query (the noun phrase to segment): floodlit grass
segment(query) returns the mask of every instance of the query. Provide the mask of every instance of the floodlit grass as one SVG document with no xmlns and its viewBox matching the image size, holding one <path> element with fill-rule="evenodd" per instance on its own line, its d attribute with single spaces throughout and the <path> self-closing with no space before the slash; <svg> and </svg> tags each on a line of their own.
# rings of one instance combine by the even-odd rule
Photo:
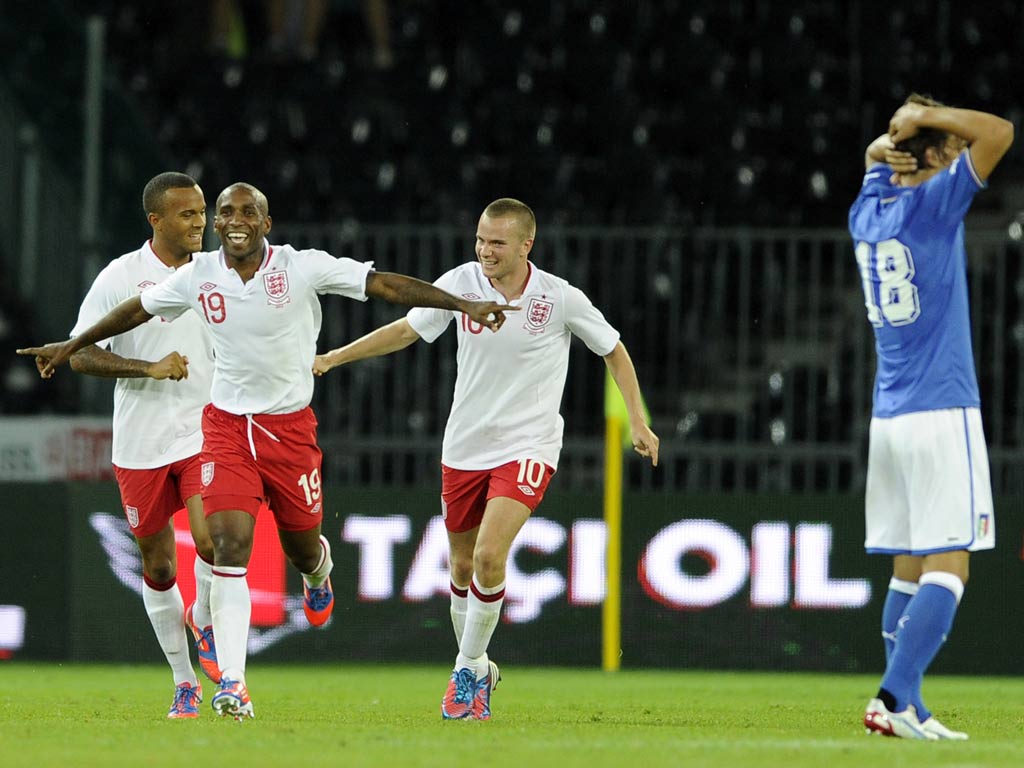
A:
<svg viewBox="0 0 1024 768">
<path fill-rule="evenodd" d="M 191 721 L 166 721 L 172 690 L 169 671 L 157 666 L 52 665 L 21 662 L 0 665 L 0 763 L 7 768 L 227 765 L 242 768 L 309 766 L 472 766 L 530 768 L 700 766 L 812 768 L 858 766 L 1011 766 L 1024 764 L 1024 681 L 1013 678 L 929 678 L 924 695 L 947 725 L 970 732 L 970 742 L 912 742 L 864 735 L 860 720 L 863 708 L 878 682 L 875 677 L 835 675 L 635 671 L 612 674 L 568 669 L 508 668 L 493 700 L 492 722 L 441 722 L 438 706 L 447 679 L 444 666 L 252 665 L 247 676 L 257 718 L 241 724 L 215 717 L 208 703 L 214 687 L 207 682 L 201 718 Z"/>
</svg>

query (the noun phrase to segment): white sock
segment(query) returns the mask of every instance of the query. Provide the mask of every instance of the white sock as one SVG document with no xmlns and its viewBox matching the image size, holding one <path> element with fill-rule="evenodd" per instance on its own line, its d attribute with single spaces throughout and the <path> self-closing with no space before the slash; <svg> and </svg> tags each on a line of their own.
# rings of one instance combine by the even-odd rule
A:
<svg viewBox="0 0 1024 768">
<path fill-rule="evenodd" d="M 143 598 L 145 608 L 159 644 L 172 670 L 175 686 L 186 681 L 195 686 L 198 682 L 190 660 L 188 639 L 185 632 L 183 599 L 175 579 L 167 584 L 151 586 L 151 582 L 147 578 L 143 586 Z"/>
<path fill-rule="evenodd" d="M 212 615 L 210 607 L 210 595 L 213 577 L 212 572 L 212 564 L 204 560 L 197 551 L 194 564 L 194 571 L 196 586 L 196 598 L 193 608 L 193 622 L 203 630 L 212 625 Z"/>
<path fill-rule="evenodd" d="M 505 582 L 490 588 L 482 587 L 474 576 L 471 583 L 464 629 L 460 643 L 460 649 L 455 666 L 457 670 L 466 667 L 474 668 L 478 678 L 485 677 L 489 669 L 486 651 L 500 616 L 505 590 Z"/>
<path fill-rule="evenodd" d="M 333 568 L 333 564 L 330 545 L 326 537 L 321 534 L 320 541 L 322 550 L 320 560 L 318 564 L 311 573 L 303 573 L 302 576 L 305 583 L 308 587 L 313 588 L 321 586 L 328 578 Z"/>
<path fill-rule="evenodd" d="M 247 569 L 243 567 L 214 566 L 210 600 L 214 632 L 216 640 L 218 661 L 223 677 L 244 682 L 248 637 L 251 614 L 251 599 L 246 577 Z"/>
<path fill-rule="evenodd" d="M 456 585 L 454 581 L 450 581 L 450 587 L 451 599 L 450 612 L 457 643 L 460 644 L 464 631 L 468 606 L 468 598 L 469 588 Z"/>
</svg>

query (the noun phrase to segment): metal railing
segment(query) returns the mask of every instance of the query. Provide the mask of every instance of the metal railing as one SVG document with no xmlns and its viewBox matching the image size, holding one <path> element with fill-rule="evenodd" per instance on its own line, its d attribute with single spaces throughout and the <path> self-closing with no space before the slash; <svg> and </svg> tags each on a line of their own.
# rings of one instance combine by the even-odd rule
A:
<svg viewBox="0 0 1024 768">
<path fill-rule="evenodd" d="M 540 232 L 532 257 L 537 264 L 582 288 L 619 330 L 636 364 L 655 428 L 662 439 L 662 457 L 657 471 L 634 459 L 627 461 L 626 483 L 638 490 L 852 492 L 863 487 L 874 361 L 872 340 L 848 235 L 844 230 L 730 230 L 655 228 L 555 228 Z M 424 344 L 333 372 L 318 383 L 315 405 L 320 419 L 326 476 L 331 482 L 398 485 L 438 483 L 440 442 L 456 376 L 453 332 L 432 345 Z M 968 235 L 975 346 L 994 484 L 998 493 L 1024 493 L 1024 273 L 1021 268 L 1021 246 L 1003 233 L 983 232 Z M 473 256 L 473 228 L 396 226 L 306 226 L 277 224 L 272 240 L 375 262 L 378 269 L 432 279 Z M 574 343 L 562 411 L 567 426 L 558 484 L 569 491 L 601 487 L 604 365 L 582 345 Z M 382 302 L 361 303 L 325 296 L 321 350 L 338 346 L 402 315 L 402 309 Z"/>
</svg>

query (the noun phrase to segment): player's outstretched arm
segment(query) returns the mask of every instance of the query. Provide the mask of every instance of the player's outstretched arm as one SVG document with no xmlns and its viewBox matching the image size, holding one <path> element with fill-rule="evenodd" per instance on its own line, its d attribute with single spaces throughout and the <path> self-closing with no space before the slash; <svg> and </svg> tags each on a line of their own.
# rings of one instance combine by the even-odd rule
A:
<svg viewBox="0 0 1024 768">
<path fill-rule="evenodd" d="M 57 367 L 68 361 L 74 353 L 101 340 L 129 331 L 154 317 L 143 309 L 141 298 L 137 296 L 126 300 L 117 306 L 95 324 L 78 336 L 63 342 L 50 343 L 40 347 L 32 347 L 17 349 L 17 354 L 34 356 L 36 364 L 42 378 L 50 378 Z"/>
<path fill-rule="evenodd" d="M 366 287 L 367 295 L 405 306 L 438 308 L 462 312 L 472 320 L 494 331 L 498 330 L 505 321 L 504 311 L 517 311 L 521 308 L 493 302 L 471 301 L 448 293 L 425 281 L 395 273 L 371 271 L 367 276 Z"/>
<path fill-rule="evenodd" d="M 321 376 L 334 367 L 366 358 L 386 355 L 409 346 L 421 338 L 404 317 L 387 325 L 381 327 L 346 345 L 315 357 L 312 371 L 316 375 Z"/>
<path fill-rule="evenodd" d="M 640 389 L 634 365 L 625 347 L 620 340 L 612 352 L 603 357 L 611 375 L 623 397 L 629 417 L 630 427 L 634 449 L 639 455 L 650 458 L 653 466 L 657 466 L 660 440 L 646 423 Z"/>
<path fill-rule="evenodd" d="M 177 352 L 172 352 L 156 362 L 126 358 L 95 345 L 90 345 L 71 355 L 70 365 L 74 372 L 106 378 L 151 378 L 155 380 L 170 379 L 176 381 L 188 378 L 188 358 Z"/>
</svg>

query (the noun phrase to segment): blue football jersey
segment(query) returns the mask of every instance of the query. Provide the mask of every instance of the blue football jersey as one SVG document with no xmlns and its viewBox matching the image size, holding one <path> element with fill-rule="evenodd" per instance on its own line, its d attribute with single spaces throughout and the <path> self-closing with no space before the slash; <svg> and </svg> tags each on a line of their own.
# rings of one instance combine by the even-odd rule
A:
<svg viewBox="0 0 1024 768">
<path fill-rule="evenodd" d="M 963 220 L 977 191 L 986 186 L 974 169 L 967 149 L 948 168 L 917 187 L 901 187 L 890 184 L 891 168 L 881 163 L 866 170 L 861 190 L 849 212 L 849 228 L 854 244 L 869 322 L 874 328 L 877 357 L 873 414 L 883 418 L 905 413 L 956 407 L 978 407 L 980 403 L 972 350 L 967 286 Z"/>
</svg>

